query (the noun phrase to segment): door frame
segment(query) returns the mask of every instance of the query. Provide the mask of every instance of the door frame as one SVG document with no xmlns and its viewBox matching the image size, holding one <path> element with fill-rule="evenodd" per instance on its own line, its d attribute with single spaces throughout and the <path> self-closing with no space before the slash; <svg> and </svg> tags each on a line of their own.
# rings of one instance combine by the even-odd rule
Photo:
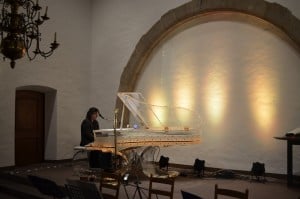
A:
<svg viewBox="0 0 300 199">
<path fill-rule="evenodd" d="M 37 85 L 27 85 L 23 86 L 20 86 L 15 88 L 15 95 L 17 90 L 26 90 L 39 92 L 44 93 L 45 98 L 44 101 L 44 160 L 56 160 L 57 158 L 57 96 L 57 90 L 53 88 L 45 86 Z M 15 135 L 15 131 L 14 129 L 14 133 Z M 14 160 L 15 162 L 15 158 L 14 156 Z"/>
<path fill-rule="evenodd" d="M 45 158 L 45 129 L 45 94 L 41 92 L 29 90 L 27 89 L 25 90 L 16 90 L 15 95 L 15 152 L 15 165 L 18 160 L 19 164 L 18 166 L 25 166 L 32 163 L 39 163 L 44 162 Z M 37 117 L 39 118 L 32 118 L 34 123 L 36 123 L 35 127 L 33 127 L 34 133 L 26 128 L 22 128 L 21 132 L 26 131 L 30 134 L 18 134 L 18 138 L 16 135 L 17 130 L 16 126 L 17 118 L 16 119 L 17 111 L 17 102 L 23 101 L 27 101 L 30 100 L 30 101 L 34 100 L 34 106 L 39 107 L 36 109 Z M 35 151 L 36 151 L 35 156 L 37 157 L 33 157 L 34 162 L 28 161 L 22 161 L 23 157 L 17 155 L 20 151 L 23 155 L 22 148 L 16 143 L 20 143 L 23 147 L 31 147 L 28 145 L 23 145 L 24 142 L 32 141 L 34 146 L 37 147 Z M 21 158 L 17 160 L 17 157 Z"/>
</svg>

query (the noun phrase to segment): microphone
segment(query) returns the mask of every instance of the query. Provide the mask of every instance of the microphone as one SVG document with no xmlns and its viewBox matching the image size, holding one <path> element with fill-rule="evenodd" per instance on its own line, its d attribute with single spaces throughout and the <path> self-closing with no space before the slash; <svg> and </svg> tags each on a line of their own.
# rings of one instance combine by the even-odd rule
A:
<svg viewBox="0 0 300 199">
<path fill-rule="evenodd" d="M 105 120 L 107 119 L 103 116 L 102 115 L 99 111 L 98 113 L 99 117 L 100 117 Z"/>
<path fill-rule="evenodd" d="M 104 116 L 99 113 L 99 117 L 103 119 L 103 120 L 112 121 L 114 120 L 106 118 Z"/>
</svg>

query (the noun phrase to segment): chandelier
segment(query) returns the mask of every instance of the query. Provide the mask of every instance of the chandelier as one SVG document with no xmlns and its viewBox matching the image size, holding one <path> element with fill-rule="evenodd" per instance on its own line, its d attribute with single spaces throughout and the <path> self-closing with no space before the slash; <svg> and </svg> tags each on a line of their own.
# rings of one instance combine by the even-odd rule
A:
<svg viewBox="0 0 300 199">
<path fill-rule="evenodd" d="M 11 68 L 15 68 L 15 60 L 22 58 L 26 55 L 31 60 L 35 59 L 37 55 L 39 55 L 46 58 L 52 55 L 54 51 L 59 45 L 56 40 L 56 33 L 54 33 L 54 41 L 50 45 L 50 49 L 47 51 L 41 51 L 40 46 L 41 38 L 40 27 L 44 22 L 50 19 L 47 14 L 48 10 L 47 6 L 43 15 L 41 14 L 42 8 L 39 4 L 38 0 L 35 3 L 31 0 L 0 0 L 0 7 L 2 4 L 2 8 L 0 18 L 0 24 L 1 44 L 0 48 L 1 52 L 4 56 L 4 60 L 6 58 L 10 59 L 10 64 Z M 32 46 L 33 50 L 30 50 Z"/>
</svg>

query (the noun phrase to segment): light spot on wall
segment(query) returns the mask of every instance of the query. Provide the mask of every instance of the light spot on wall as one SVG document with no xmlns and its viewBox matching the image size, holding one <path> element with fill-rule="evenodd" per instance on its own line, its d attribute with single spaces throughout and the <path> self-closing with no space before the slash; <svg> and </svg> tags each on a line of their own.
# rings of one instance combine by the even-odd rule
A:
<svg viewBox="0 0 300 199">
<path fill-rule="evenodd" d="M 190 110 L 194 110 L 195 98 L 195 86 L 196 88 L 195 81 L 195 73 L 191 72 L 193 71 L 188 69 L 191 67 L 184 64 L 179 65 L 181 66 L 176 67 L 176 74 L 173 78 L 173 94 L 174 106 L 178 107 L 180 107 L 175 109 L 175 112 L 176 116 L 181 123 L 186 126 L 188 122 L 192 120 L 192 114 Z"/>
<path fill-rule="evenodd" d="M 226 104 L 227 86 L 226 77 L 222 70 L 221 66 L 217 65 L 215 65 L 210 68 L 205 84 L 205 97 L 206 111 L 208 116 L 207 120 L 214 124 L 218 124 L 223 118 L 225 112 Z"/>
<path fill-rule="evenodd" d="M 158 128 L 163 127 L 166 125 L 167 121 L 167 111 L 168 111 L 166 107 L 167 101 L 165 96 L 162 90 L 161 89 L 156 87 L 157 88 L 152 88 L 152 90 L 150 92 L 149 104 L 150 104 L 148 113 L 149 121 L 151 122 L 150 125 L 153 128 Z"/>
<path fill-rule="evenodd" d="M 282 144 L 272 138 L 283 134 L 287 131 L 300 125 L 299 103 L 300 95 L 299 90 L 300 58 L 298 52 L 282 39 L 269 31 L 275 29 L 272 25 L 248 16 L 239 15 L 241 21 L 225 20 L 226 14 L 220 14 L 220 20 L 207 23 L 196 24 L 183 30 L 178 31 L 165 40 L 161 47 L 156 49 L 148 61 L 142 78 L 137 86 L 137 90 L 143 93 L 148 100 L 150 92 L 153 105 L 159 103 L 165 105 L 186 107 L 199 114 L 205 123 L 201 144 L 196 147 L 187 148 L 183 151 L 195 158 L 199 157 L 199 152 L 203 156 L 207 155 L 209 159 L 215 161 L 216 166 L 230 167 L 249 168 L 249 156 L 253 160 L 262 161 L 269 165 L 282 164 L 282 160 L 278 160 L 278 154 L 283 154 Z M 182 163 L 186 162 L 186 157 L 177 155 L 177 147 L 172 156 L 177 157 Z M 161 114 L 169 120 L 173 114 Z M 161 91 L 153 91 L 152 87 L 159 87 Z M 190 124 L 197 124 L 198 120 L 191 120 Z M 274 166 L 273 171 L 282 169 Z M 178 115 L 185 117 L 183 113 L 179 111 Z M 163 48 L 166 56 L 161 56 Z M 244 20 L 251 23 L 240 23 Z"/>
<path fill-rule="evenodd" d="M 258 126 L 261 133 L 267 134 L 271 133 L 273 123 L 277 119 L 275 118 L 276 110 L 276 100 L 278 97 L 277 75 L 275 71 L 267 64 L 261 65 L 251 66 L 252 73 L 250 73 L 248 87 L 249 91 L 249 102 L 254 119 Z"/>
</svg>

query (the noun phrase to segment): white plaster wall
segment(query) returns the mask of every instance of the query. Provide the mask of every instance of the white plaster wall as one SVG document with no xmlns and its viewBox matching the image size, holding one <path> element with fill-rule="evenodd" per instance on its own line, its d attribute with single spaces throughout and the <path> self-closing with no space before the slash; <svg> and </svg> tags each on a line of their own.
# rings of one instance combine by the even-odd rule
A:
<svg viewBox="0 0 300 199">
<path fill-rule="evenodd" d="M 92 91 L 91 96 L 91 105 L 95 105 L 101 109 L 104 115 L 108 117 L 112 117 L 115 104 L 116 95 L 119 84 L 119 80 L 123 70 L 127 63 L 133 51 L 135 46 L 143 34 L 145 34 L 160 17 L 169 10 L 177 7 L 189 1 L 187 0 L 166 0 L 162 1 L 158 0 L 109 0 L 92 0 L 92 43 L 91 66 L 91 77 L 92 81 L 91 86 Z M 272 2 L 276 2 L 288 8 L 296 16 L 300 19 L 300 2 L 297 0 L 273 0 Z M 102 125 L 104 127 L 110 127 L 113 125 L 103 120 Z"/>
<path fill-rule="evenodd" d="M 43 31 L 43 42 L 48 43 L 52 40 L 54 31 L 58 31 L 58 39 L 62 44 L 54 55 L 46 60 L 38 59 L 30 63 L 25 59 L 19 60 L 15 69 L 11 70 L 8 62 L 0 62 L 0 91 L 1 95 L 0 106 L 1 113 L 0 118 L 0 136 L 4 139 L 0 139 L 0 166 L 14 165 L 14 104 L 16 87 L 27 85 L 36 85 L 47 86 L 57 90 L 56 100 L 57 110 L 57 148 L 47 153 L 49 158 L 62 159 L 72 157 L 72 147 L 80 141 L 80 123 L 90 105 L 99 106 L 105 116 L 112 117 L 120 76 L 137 42 L 165 12 L 189 1 L 185 0 L 125 0 L 95 0 L 91 1 L 81 0 L 53 0 L 49 1 L 41 0 L 42 5 L 48 4 L 50 20 Z M 292 11 L 296 16 L 300 18 L 299 0 L 277 0 Z M 102 122 L 103 127 L 111 127 L 112 123 Z"/>
<path fill-rule="evenodd" d="M 91 33 L 90 12 L 91 6 L 90 1 L 82 0 L 57 0 L 45 1 L 39 1 L 43 6 L 47 4 L 49 7 L 48 14 L 51 19 L 43 26 L 42 33 L 43 44 L 48 47 L 49 43 L 53 40 L 54 31 L 57 32 L 58 41 L 61 45 L 54 54 L 46 60 L 39 58 L 31 62 L 26 59 L 18 60 L 15 69 L 11 69 L 8 61 L 4 62 L 0 61 L 0 80 L 1 78 L 0 91 L 1 95 L 0 106 L 1 113 L 0 118 L 0 167 L 14 165 L 14 132 L 15 90 L 17 87 L 29 85 L 37 85 L 49 87 L 57 90 L 56 98 L 57 112 L 55 113 L 57 118 L 56 124 L 57 132 L 57 136 L 50 136 L 48 144 L 46 154 L 46 159 L 63 159 L 72 157 L 73 151 L 73 146 L 79 144 L 80 138 L 80 123 L 85 114 L 89 100 L 89 87 L 90 55 Z M 52 128 L 55 128 L 55 121 L 53 121 Z"/>
<path fill-rule="evenodd" d="M 148 62 L 136 89 L 143 94 L 150 104 L 165 105 L 184 107 L 197 112 L 204 121 L 204 125 L 199 128 L 202 132 L 202 142 L 198 145 L 182 147 L 170 147 L 162 149 L 162 153 L 172 158 L 174 162 L 183 164 L 187 163 L 192 164 L 195 158 L 205 159 L 208 166 L 223 168 L 248 170 L 252 162 L 258 161 L 266 163 L 267 172 L 282 173 L 286 172 L 286 156 L 285 143 L 273 139 L 274 136 L 280 136 L 300 125 L 300 108 L 299 104 L 300 94 L 298 87 L 300 83 L 300 54 L 291 45 L 275 34 L 274 26 L 263 22 L 247 15 L 226 13 L 228 14 L 208 15 L 175 32 L 157 47 Z M 294 165 L 295 171 L 299 172 L 300 165 L 298 148 L 295 147 L 295 160 Z M 166 111 L 159 111 L 162 121 L 172 120 L 172 115 L 165 118 Z M 179 115 L 182 119 L 191 118 L 192 114 Z M 196 121 L 191 127 L 195 128 L 200 121 Z"/>
<path fill-rule="evenodd" d="M 114 109 L 117 91 L 121 74 L 137 42 L 143 34 L 145 34 L 156 21 L 165 13 L 169 10 L 189 1 L 183 0 L 163 0 L 165 1 L 153 0 L 149 1 L 145 0 L 114 0 L 110 1 L 102 0 L 93 0 L 92 13 L 93 13 L 92 28 L 92 48 L 91 71 L 92 83 L 91 88 L 93 92 L 91 94 L 91 104 L 92 104 L 100 108 L 104 116 L 112 118 Z M 102 127 L 112 127 L 112 122 L 101 121 Z"/>
<path fill-rule="evenodd" d="M 129 0 L 125 1 L 118 0 L 104 1 L 94 0 L 92 12 L 93 14 L 92 27 L 92 54 L 91 63 L 92 83 L 91 88 L 93 91 L 91 94 L 91 104 L 100 107 L 104 115 L 108 117 L 112 117 L 120 76 L 135 46 L 142 35 L 146 33 L 157 20 L 166 12 L 188 1 L 175 1 L 171 0 L 163 1 L 156 0 L 148 1 Z M 300 4 L 298 0 L 279 0 L 269 2 L 277 2 L 284 6 L 288 7 L 294 15 L 300 18 Z M 103 127 L 110 127 L 113 125 L 106 122 L 102 122 Z M 285 163 L 284 161 L 277 172 L 283 171 Z M 281 154 L 285 152 L 285 147 L 282 142 L 282 149 L 280 153 Z M 245 164 L 239 168 L 245 169 Z M 175 151 L 184 150 L 179 148 Z M 182 153 L 186 153 L 186 151 L 182 151 Z M 219 165 L 211 165 L 216 167 Z M 239 34 L 238 29 L 236 34 Z M 230 162 L 231 160 L 226 161 Z"/>
</svg>

